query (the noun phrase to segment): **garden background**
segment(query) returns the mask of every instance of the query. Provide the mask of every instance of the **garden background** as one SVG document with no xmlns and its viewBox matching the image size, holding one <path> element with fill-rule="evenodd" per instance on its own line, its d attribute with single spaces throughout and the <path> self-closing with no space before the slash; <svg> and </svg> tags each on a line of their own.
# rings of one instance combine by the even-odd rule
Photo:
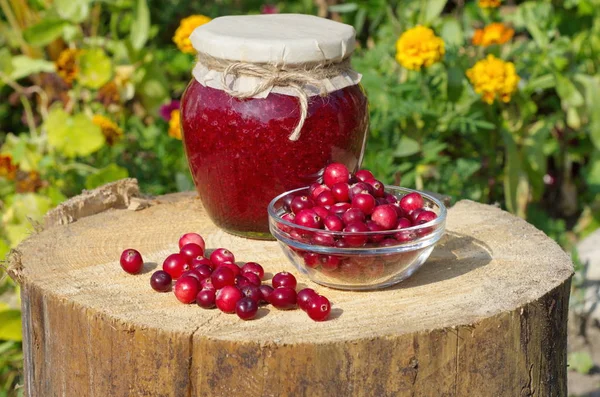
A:
<svg viewBox="0 0 600 397">
<path fill-rule="evenodd" d="M 354 68 L 363 74 L 362 82 L 370 101 L 371 126 L 364 164 L 385 182 L 447 194 L 454 200 L 465 198 L 501 206 L 536 225 L 572 254 L 578 271 L 574 280 L 571 305 L 575 313 L 583 306 L 583 269 L 573 248 L 576 243 L 600 227 L 600 0 L 531 1 L 467 0 L 346 1 L 298 0 L 267 4 L 261 1 L 221 0 L 198 2 L 143 0 L 0 0 L 0 259 L 36 228 L 46 211 L 82 191 L 128 176 L 137 178 L 143 191 L 153 195 L 193 189 L 180 139 L 178 101 L 188 82 L 194 58 L 187 36 L 197 26 L 221 15 L 290 12 L 320 15 L 354 25 L 359 43 L 353 59 Z M 18 286 L 0 272 L 0 396 L 21 394 L 22 362 Z M 596 368 L 589 354 L 570 355 L 570 365 L 582 373 Z"/>
</svg>

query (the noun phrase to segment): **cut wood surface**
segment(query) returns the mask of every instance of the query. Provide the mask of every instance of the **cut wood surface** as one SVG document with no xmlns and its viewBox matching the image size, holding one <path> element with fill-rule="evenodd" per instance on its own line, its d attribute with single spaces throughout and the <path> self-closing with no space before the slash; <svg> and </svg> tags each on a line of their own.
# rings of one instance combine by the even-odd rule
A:
<svg viewBox="0 0 600 397">
<path fill-rule="evenodd" d="M 26 396 L 231 396 L 562 396 L 566 395 L 566 326 L 570 280 L 573 270 L 569 257 L 552 240 L 526 222 L 492 206 L 462 200 L 448 211 L 447 233 L 429 259 L 415 275 L 395 287 L 373 292 L 336 291 L 310 282 L 291 266 L 276 242 L 243 239 L 220 231 L 207 217 L 195 192 L 156 197 L 147 208 L 137 211 L 107 207 L 81 218 L 62 214 L 59 221 L 27 239 L 12 257 L 12 275 L 22 284 Z M 280 311 L 270 306 L 260 309 L 258 319 L 244 322 L 238 317 L 179 303 L 171 293 L 156 293 L 149 287 L 149 277 L 169 253 L 176 252 L 179 235 L 193 231 L 204 235 L 208 248 L 230 247 L 239 262 L 254 261 L 263 264 L 268 276 L 287 269 L 298 276 L 300 287 L 308 286 L 329 297 L 333 304 L 331 320 L 322 323 L 314 322 L 301 310 Z M 118 264 L 120 253 L 127 248 L 138 248 L 145 260 L 143 275 L 127 275 Z M 122 196 L 117 207 L 126 208 L 128 200 Z"/>
</svg>

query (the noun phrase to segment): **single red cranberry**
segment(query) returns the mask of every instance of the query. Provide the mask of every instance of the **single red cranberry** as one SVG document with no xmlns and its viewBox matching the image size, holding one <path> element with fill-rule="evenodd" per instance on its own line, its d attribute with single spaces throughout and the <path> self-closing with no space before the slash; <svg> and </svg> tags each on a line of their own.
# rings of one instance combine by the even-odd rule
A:
<svg viewBox="0 0 600 397">
<path fill-rule="evenodd" d="M 415 224 L 420 225 L 434 220 L 437 218 L 437 214 L 432 211 L 426 210 L 421 212 L 417 215 Z"/>
<path fill-rule="evenodd" d="M 188 262 L 191 266 L 192 264 L 192 260 L 199 257 L 203 257 L 204 251 L 201 246 L 198 245 L 194 243 L 187 243 L 189 244 L 185 244 L 180 250 L 180 253 L 184 255 L 188 258 Z"/>
<path fill-rule="evenodd" d="M 242 293 L 236 286 L 228 285 L 218 290 L 216 297 L 216 304 L 217 308 L 223 312 L 228 313 L 234 313 L 235 311 L 236 303 L 244 297 Z"/>
<path fill-rule="evenodd" d="M 150 280 L 151 287 L 158 292 L 167 292 L 171 287 L 172 277 L 165 271 L 160 270 L 153 273 Z"/>
<path fill-rule="evenodd" d="M 376 206 L 384 205 L 389 204 L 385 198 L 376 198 Z"/>
<path fill-rule="evenodd" d="M 385 192 L 384 197 L 389 204 L 393 204 L 397 202 L 397 197 L 390 193 L 386 193 Z"/>
<path fill-rule="evenodd" d="M 333 194 L 330 190 L 326 190 L 328 191 L 323 191 L 316 199 L 316 205 L 323 206 L 327 206 L 325 205 L 331 206 L 335 204 L 337 202 Z"/>
<path fill-rule="evenodd" d="M 200 274 L 193 269 L 189 269 L 191 270 L 186 271 L 181 275 L 180 279 L 186 277 L 191 277 L 195 278 L 198 282 L 201 282 L 203 278 L 202 278 Z"/>
<path fill-rule="evenodd" d="M 373 189 L 371 186 L 363 182 L 358 182 L 350 186 L 349 191 L 349 199 L 352 200 L 355 195 L 362 194 L 370 194 Z"/>
<path fill-rule="evenodd" d="M 379 242 L 378 246 L 383 247 L 387 247 L 394 246 L 398 245 L 398 241 L 394 239 L 390 238 L 387 238 Z"/>
<path fill-rule="evenodd" d="M 312 252 L 308 252 L 303 255 L 305 265 L 310 268 L 314 268 L 318 267 L 320 263 L 319 259 L 320 255 L 316 253 Z"/>
<path fill-rule="evenodd" d="M 120 264 L 123 270 L 130 274 L 137 274 L 142 270 L 143 266 L 143 260 L 141 254 L 137 250 L 133 249 L 127 249 L 122 252 L 120 259 Z"/>
<path fill-rule="evenodd" d="M 291 208 L 293 213 L 296 214 L 305 209 L 309 209 L 313 207 L 314 203 L 312 199 L 307 196 L 303 195 L 304 196 L 296 196 L 293 200 L 291 204 Z"/>
<path fill-rule="evenodd" d="M 317 229 L 322 228 L 322 222 L 321 218 L 317 215 L 315 211 L 311 209 L 303 209 L 297 213 L 294 221 L 297 225 L 302 226 L 309 228 L 313 228 Z"/>
<path fill-rule="evenodd" d="M 337 183 L 347 183 L 350 177 L 350 174 L 346 166 L 340 163 L 332 163 L 325 168 L 323 175 L 323 180 L 325 184 L 330 188 Z"/>
<path fill-rule="evenodd" d="M 310 184 L 308 190 L 308 194 L 312 199 L 314 191 L 322 186 L 320 183 L 316 182 Z M 313 196 L 316 198 L 316 195 Z M 321 192 L 320 190 L 319 194 Z"/>
<path fill-rule="evenodd" d="M 330 215 L 330 214 L 328 209 L 322 206 L 316 206 L 311 209 L 323 220 L 328 216 Z"/>
<path fill-rule="evenodd" d="M 212 268 L 204 264 L 197 266 L 191 269 L 197 272 L 201 279 L 200 281 L 202 280 L 210 277 L 212 273 Z"/>
<path fill-rule="evenodd" d="M 248 285 L 242 288 L 239 288 L 242 293 L 244 296 L 252 299 L 258 303 L 262 297 L 262 295 L 259 287 L 255 285 Z"/>
<path fill-rule="evenodd" d="M 374 177 L 374 176 L 369 170 L 363 169 L 361 170 L 360 170 L 355 173 L 355 177 L 359 180 L 363 182 L 367 181 L 367 180 L 375 178 Z"/>
<path fill-rule="evenodd" d="M 402 209 L 403 209 L 405 213 L 410 213 L 410 212 L 423 207 L 424 203 L 422 196 L 418 192 L 413 192 L 406 195 L 400 200 L 400 205 Z"/>
<path fill-rule="evenodd" d="M 322 232 L 316 232 L 313 236 L 311 242 L 312 244 L 322 246 L 330 246 L 328 247 L 334 246 L 335 242 L 335 237 L 331 234 L 326 233 Z"/>
<path fill-rule="evenodd" d="M 250 272 L 243 273 L 247 279 L 252 285 L 259 286 L 261 285 L 261 280 L 257 274 Z"/>
<path fill-rule="evenodd" d="M 402 243 L 407 242 L 414 240 L 417 236 L 416 232 L 413 230 L 405 230 L 407 231 L 400 230 L 394 234 L 394 238 L 398 241 Z"/>
<path fill-rule="evenodd" d="M 297 241 L 305 243 L 309 243 L 310 234 L 306 231 L 302 230 L 303 231 L 297 230 L 293 230 L 289 233 L 289 237 L 294 240 Z M 294 248 L 290 246 L 290 249 L 294 250 Z"/>
<path fill-rule="evenodd" d="M 189 243 L 193 243 L 196 244 L 201 247 L 204 252 L 205 248 L 205 242 L 203 238 L 199 234 L 195 233 L 187 233 L 183 235 L 182 235 L 180 239 L 179 240 L 179 248 L 181 249 L 185 245 Z"/>
<path fill-rule="evenodd" d="M 312 198 L 314 202 L 317 202 L 318 197 L 323 193 L 326 192 L 330 192 L 330 188 L 325 185 L 318 185 L 314 190 L 310 191 L 310 194 L 311 200 Z"/>
<path fill-rule="evenodd" d="M 329 301 L 326 297 L 318 295 L 311 300 L 306 311 L 310 318 L 315 321 L 325 321 L 329 317 L 331 309 L 331 305 Z"/>
<path fill-rule="evenodd" d="M 333 195 L 333 196 L 337 202 L 349 202 L 350 198 L 349 197 L 349 187 L 348 183 L 337 183 L 332 186 L 331 191 Z"/>
<path fill-rule="evenodd" d="M 214 270 L 211 276 L 211 280 L 213 285 L 216 289 L 220 289 L 226 286 L 231 286 L 235 284 L 235 276 L 232 270 L 224 266 L 221 266 Z"/>
<path fill-rule="evenodd" d="M 290 223 L 294 223 L 295 214 L 291 213 L 286 213 L 280 217 L 282 218 L 282 219 Z M 278 223 L 277 225 L 279 229 L 286 233 L 290 233 L 292 231 L 292 227 L 289 226 L 282 223 Z"/>
<path fill-rule="evenodd" d="M 179 253 L 175 253 L 168 256 L 163 263 L 163 270 L 171 275 L 172 279 L 177 279 L 186 271 L 191 268 L 187 262 L 187 257 L 184 255 Z"/>
<path fill-rule="evenodd" d="M 222 267 L 226 267 L 230 269 L 233 272 L 234 276 L 240 275 L 241 274 L 241 270 L 239 266 L 234 263 L 230 262 L 223 262 L 225 263 L 221 263 L 217 268 Z"/>
<path fill-rule="evenodd" d="M 295 197 L 295 195 L 293 194 L 288 194 L 282 198 L 282 200 L 281 204 L 283 209 L 287 212 L 291 212 L 291 203 Z"/>
<path fill-rule="evenodd" d="M 277 273 L 273 276 L 272 280 L 272 284 L 273 288 L 286 287 L 295 288 L 297 284 L 297 280 L 293 274 L 285 271 Z"/>
<path fill-rule="evenodd" d="M 318 295 L 313 289 L 309 288 L 304 288 L 297 293 L 297 303 L 300 309 L 304 311 L 306 311 L 307 310 L 312 299 L 318 296 Z"/>
<path fill-rule="evenodd" d="M 196 268 L 200 266 L 206 266 L 210 268 L 211 270 L 215 267 L 214 266 L 211 261 L 207 258 L 202 256 L 198 256 L 200 257 L 193 258 L 190 263 L 191 268 Z"/>
<path fill-rule="evenodd" d="M 360 209 L 365 215 L 370 215 L 373 211 L 376 205 L 375 199 L 371 194 L 361 193 L 363 194 L 358 194 L 353 197 L 352 202 L 352 207 Z"/>
<path fill-rule="evenodd" d="M 323 218 L 323 223 L 326 230 L 335 231 L 342 231 L 344 226 L 343 222 L 338 216 L 334 215 L 329 215 L 325 218 Z"/>
<path fill-rule="evenodd" d="M 292 288 L 285 286 L 281 286 L 274 289 L 268 297 L 269 301 L 275 308 L 285 310 L 292 309 L 296 307 L 296 302 L 297 296 L 296 291 Z"/>
<path fill-rule="evenodd" d="M 216 289 L 212 283 L 212 279 L 210 277 L 201 281 L 201 289 L 204 290 L 211 290 L 216 291 Z"/>
<path fill-rule="evenodd" d="M 360 222 L 360 223 L 364 223 L 366 219 L 366 215 L 365 214 L 361 209 L 357 208 L 350 208 L 342 215 L 342 219 L 343 223 L 347 226 L 351 223 Z"/>
<path fill-rule="evenodd" d="M 357 281 L 360 279 L 362 272 L 362 267 L 357 260 L 345 260 L 340 264 L 339 268 L 339 272 L 342 277 L 347 280 Z"/>
<path fill-rule="evenodd" d="M 396 227 L 396 229 L 403 229 L 408 228 L 413 226 L 412 222 L 409 219 L 405 218 L 399 218 Z"/>
<path fill-rule="evenodd" d="M 383 227 L 376 223 L 372 220 L 368 220 L 366 223 L 367 226 L 370 232 L 382 232 L 385 230 Z M 385 238 L 385 234 L 381 233 L 379 234 L 373 234 L 369 235 L 369 242 L 374 243 L 378 243 L 384 239 Z M 395 216 L 395 212 L 394 210 L 394 214 Z"/>
<path fill-rule="evenodd" d="M 331 205 L 330 212 L 333 214 L 337 215 L 341 215 L 348 211 L 351 207 L 350 203 L 343 202 L 339 202 L 332 206 Z"/>
<path fill-rule="evenodd" d="M 177 299 L 181 302 L 187 304 L 194 302 L 198 293 L 200 289 L 200 282 L 195 278 L 190 276 L 186 276 L 178 279 L 174 286 L 174 293 Z"/>
<path fill-rule="evenodd" d="M 223 263 L 227 262 L 231 262 L 231 263 L 235 262 L 235 258 L 233 253 L 227 249 L 225 248 L 217 248 L 212 252 L 210 256 L 210 260 L 213 264 L 214 266 L 218 266 Z"/>
<path fill-rule="evenodd" d="M 205 309 L 211 309 L 215 307 L 215 301 L 216 295 L 215 290 L 205 289 L 201 289 L 198 293 L 196 297 L 196 303 L 201 307 Z"/>
<path fill-rule="evenodd" d="M 360 234 L 354 234 L 357 233 L 368 232 L 369 230 L 365 223 L 359 222 L 352 222 L 347 225 L 343 230 L 344 234 L 343 239 L 350 247 L 359 247 L 363 246 L 367 243 L 368 239 L 368 235 Z"/>
<path fill-rule="evenodd" d="M 408 214 L 408 216 L 414 225 L 416 225 L 416 221 L 419 214 L 425 211 L 423 208 L 419 208 L 412 211 Z"/>
<path fill-rule="evenodd" d="M 373 178 L 365 181 L 365 182 L 373 188 L 372 194 L 377 198 L 383 198 L 385 194 L 385 187 L 383 183 Z"/>
<path fill-rule="evenodd" d="M 335 246 L 338 248 L 349 248 L 350 246 L 349 244 L 342 239 L 336 241 Z"/>
<path fill-rule="evenodd" d="M 248 272 L 250 272 L 256 274 L 259 278 L 261 281 L 264 277 L 264 269 L 259 263 L 253 262 L 247 262 L 242 266 L 241 270 L 242 274 Z"/>
<path fill-rule="evenodd" d="M 396 212 L 398 218 L 406 217 L 407 215 L 402 209 L 399 202 L 398 202 L 391 204 Z"/>
<path fill-rule="evenodd" d="M 387 204 L 378 206 L 374 209 L 371 215 L 371 220 L 375 223 L 380 226 L 385 230 L 391 230 L 395 229 L 398 224 L 398 220 L 396 211 L 392 205 Z"/>
<path fill-rule="evenodd" d="M 261 285 L 259 288 L 259 289 L 261 293 L 261 302 L 259 303 L 269 303 L 269 297 L 272 292 L 273 292 L 274 288 L 268 285 Z"/>
<path fill-rule="evenodd" d="M 323 269 L 331 271 L 336 270 L 339 266 L 341 262 L 341 258 L 337 256 L 333 255 L 322 255 L 320 258 L 320 262 Z"/>
<path fill-rule="evenodd" d="M 235 281 L 234 285 L 241 289 L 242 288 L 252 284 L 244 275 L 240 274 L 240 275 L 235 276 Z"/>
<path fill-rule="evenodd" d="M 258 302 L 248 297 L 239 300 L 236 304 L 235 311 L 239 318 L 245 320 L 249 320 L 255 317 L 257 313 L 258 309 Z"/>
</svg>

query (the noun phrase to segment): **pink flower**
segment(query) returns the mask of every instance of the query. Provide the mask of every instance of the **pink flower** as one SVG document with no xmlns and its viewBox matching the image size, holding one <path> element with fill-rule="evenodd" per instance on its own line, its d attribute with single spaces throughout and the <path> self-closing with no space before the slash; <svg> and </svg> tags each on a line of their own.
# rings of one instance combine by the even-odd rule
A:
<svg viewBox="0 0 600 397">
<path fill-rule="evenodd" d="M 278 9 L 277 5 L 273 4 L 266 4 L 261 7 L 261 14 L 275 14 L 279 13 L 279 9 Z"/>
<path fill-rule="evenodd" d="M 174 110 L 178 110 L 180 107 L 180 101 L 174 99 L 169 103 L 161 106 L 159 110 L 160 115 L 166 122 L 170 121 L 172 112 Z"/>
</svg>

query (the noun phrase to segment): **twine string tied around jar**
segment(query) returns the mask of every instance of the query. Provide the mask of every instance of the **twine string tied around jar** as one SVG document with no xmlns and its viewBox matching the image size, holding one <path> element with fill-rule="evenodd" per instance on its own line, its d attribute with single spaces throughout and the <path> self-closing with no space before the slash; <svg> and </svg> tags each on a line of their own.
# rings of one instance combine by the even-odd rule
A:
<svg viewBox="0 0 600 397">
<path fill-rule="evenodd" d="M 291 142 L 299 139 L 302 128 L 308 115 L 309 96 L 305 90 L 304 86 L 313 86 L 318 90 L 320 97 L 328 94 L 324 81 L 351 71 L 350 57 L 337 62 L 315 63 L 283 66 L 236 61 L 232 61 L 213 57 L 207 54 L 198 53 L 198 61 L 207 68 L 221 73 L 221 83 L 224 91 L 233 97 L 241 99 L 250 98 L 270 90 L 275 87 L 288 87 L 296 93 L 300 103 L 300 120 L 288 138 Z M 232 85 L 239 76 L 255 77 L 260 79 L 260 83 L 250 90 L 246 91 L 241 91 L 231 88 L 227 81 L 227 76 L 233 76 Z"/>
</svg>

